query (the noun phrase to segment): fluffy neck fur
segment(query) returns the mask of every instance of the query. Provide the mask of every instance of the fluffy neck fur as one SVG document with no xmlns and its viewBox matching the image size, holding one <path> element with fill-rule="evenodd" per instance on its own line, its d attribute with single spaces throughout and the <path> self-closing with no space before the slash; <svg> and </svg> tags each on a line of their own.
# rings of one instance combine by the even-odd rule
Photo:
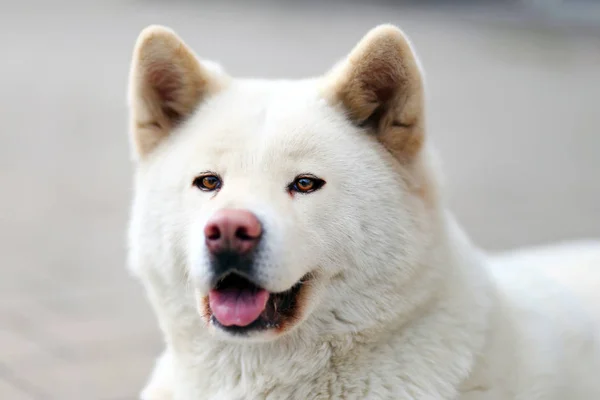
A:
<svg viewBox="0 0 600 400">
<path fill-rule="evenodd" d="M 449 399 L 455 397 L 472 370 L 477 354 L 484 345 L 490 299 L 487 281 L 479 256 L 451 215 L 442 212 L 439 217 L 436 241 L 419 268 L 424 271 L 435 271 L 430 275 L 419 275 L 402 289 L 403 299 L 396 318 L 383 325 L 358 331 L 336 332 L 319 336 L 313 334 L 318 321 L 310 318 L 291 333 L 273 342 L 261 343 L 235 343 L 218 341 L 210 335 L 197 313 L 192 290 L 186 287 L 182 267 L 170 271 L 180 271 L 182 275 L 150 277 L 148 290 L 167 340 L 167 357 L 173 372 L 175 399 L 202 398 L 216 399 L 269 398 L 305 399 L 312 398 L 428 398 Z"/>
</svg>

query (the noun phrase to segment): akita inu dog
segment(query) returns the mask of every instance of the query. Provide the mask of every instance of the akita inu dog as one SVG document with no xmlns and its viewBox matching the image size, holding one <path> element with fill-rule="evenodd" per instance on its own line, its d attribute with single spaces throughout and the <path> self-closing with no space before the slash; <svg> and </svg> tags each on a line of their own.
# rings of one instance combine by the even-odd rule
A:
<svg viewBox="0 0 600 400">
<path fill-rule="evenodd" d="M 231 79 L 217 64 L 200 60 L 170 29 L 154 26 L 142 31 L 134 51 L 130 80 L 131 141 L 136 164 L 135 191 L 130 229 L 130 266 L 145 286 L 165 337 L 166 349 L 141 397 L 146 400 L 253 399 L 388 399 L 535 400 L 600 399 L 600 350 L 598 322 L 600 299 L 600 243 L 581 242 L 495 257 L 488 256 L 473 246 L 447 210 L 440 188 L 435 159 L 426 135 L 423 80 L 419 62 L 402 31 L 386 24 L 370 31 L 345 59 L 321 77 L 299 81 Z"/>
</svg>

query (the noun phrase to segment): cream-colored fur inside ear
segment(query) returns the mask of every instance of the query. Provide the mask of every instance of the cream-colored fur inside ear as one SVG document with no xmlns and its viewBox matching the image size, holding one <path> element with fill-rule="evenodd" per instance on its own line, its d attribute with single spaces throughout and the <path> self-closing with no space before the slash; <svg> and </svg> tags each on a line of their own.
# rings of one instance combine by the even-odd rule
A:
<svg viewBox="0 0 600 400">
<path fill-rule="evenodd" d="M 213 63 L 202 64 L 196 56 L 172 30 L 159 26 L 149 26 L 140 33 L 134 51 L 130 75 L 129 97 L 132 143 L 136 157 L 142 157 L 150 152 L 180 123 L 187 118 L 205 97 L 218 91 L 224 86 L 226 79 L 218 68 L 212 68 Z"/>
<path fill-rule="evenodd" d="M 424 137 L 424 98 L 422 76 L 417 59 L 407 39 L 399 29 L 390 25 L 382 25 L 373 29 L 361 40 L 344 61 L 336 66 L 327 76 L 324 93 L 327 99 L 334 104 L 341 104 L 350 117 L 356 124 L 373 128 L 381 141 L 398 159 L 405 160 L 410 159 L 422 148 Z"/>
</svg>

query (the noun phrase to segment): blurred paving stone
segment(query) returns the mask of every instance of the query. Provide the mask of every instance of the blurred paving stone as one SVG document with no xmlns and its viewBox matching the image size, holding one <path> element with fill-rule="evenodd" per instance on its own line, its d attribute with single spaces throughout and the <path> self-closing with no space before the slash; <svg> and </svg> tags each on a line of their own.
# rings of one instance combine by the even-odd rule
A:
<svg viewBox="0 0 600 400">
<path fill-rule="evenodd" d="M 35 400 L 35 398 L 23 391 L 16 388 L 9 383 L 3 380 L 0 375 L 0 398 L 8 400 Z"/>
</svg>

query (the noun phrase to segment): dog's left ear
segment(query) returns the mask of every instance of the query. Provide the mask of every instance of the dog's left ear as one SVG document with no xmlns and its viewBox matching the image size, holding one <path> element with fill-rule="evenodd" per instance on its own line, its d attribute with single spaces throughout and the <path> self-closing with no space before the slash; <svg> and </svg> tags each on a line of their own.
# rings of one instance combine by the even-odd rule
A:
<svg viewBox="0 0 600 400">
<path fill-rule="evenodd" d="M 407 39 L 399 29 L 390 25 L 381 25 L 369 31 L 345 59 L 332 70 L 325 78 L 324 95 L 334 105 L 340 105 L 352 122 L 373 132 L 388 150 L 402 162 L 409 162 L 420 150 L 424 141 L 424 94 L 422 78 L 417 59 Z"/>
</svg>

